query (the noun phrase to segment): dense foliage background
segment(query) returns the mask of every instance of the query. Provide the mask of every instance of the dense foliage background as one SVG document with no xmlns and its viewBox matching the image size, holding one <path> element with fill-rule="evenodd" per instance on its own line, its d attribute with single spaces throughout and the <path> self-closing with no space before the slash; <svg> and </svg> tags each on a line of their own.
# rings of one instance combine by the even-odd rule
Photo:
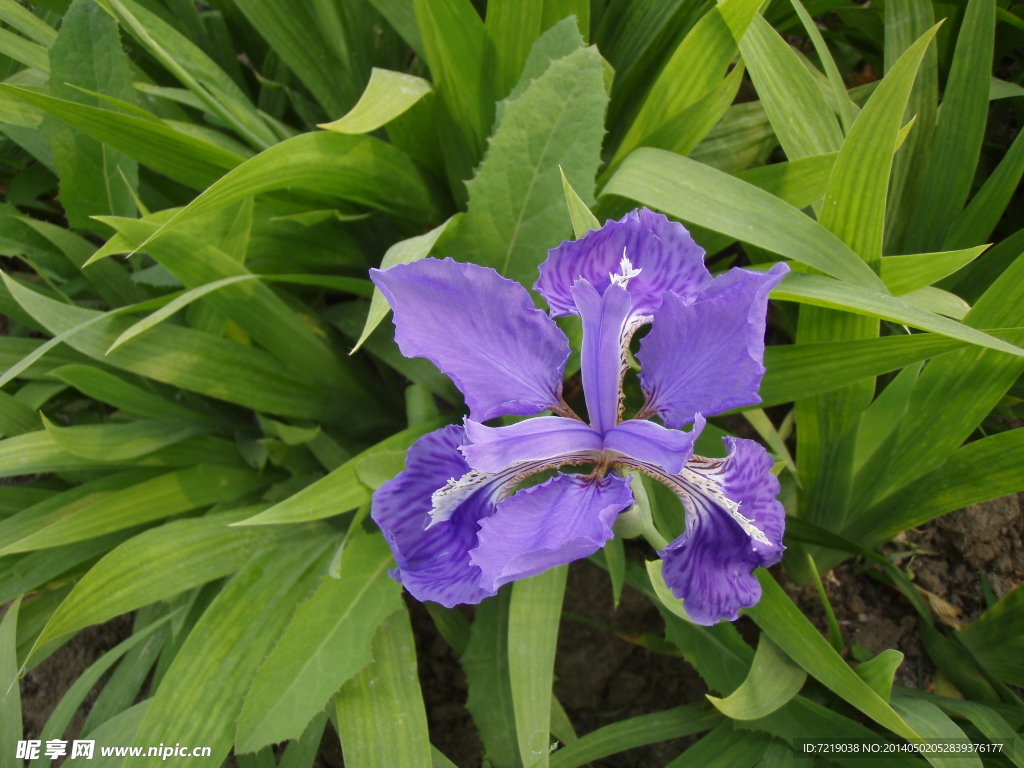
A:
<svg viewBox="0 0 1024 768">
<path fill-rule="evenodd" d="M 960 628 L 936 596 L 911 583 L 901 533 L 965 505 L 1024 490 L 1024 210 L 1017 188 L 1024 168 L 1023 7 L 1006 0 L 874 0 L 864 5 L 832 0 L 371 0 L 0 0 L 0 250 L 3 260 L 0 402 L 0 485 L 0 604 L 11 602 L 0 628 L 0 767 L 9 765 L 23 726 L 17 680 L 87 626 L 133 612 L 134 633 L 84 672 L 53 713 L 42 738 L 59 738 L 89 691 L 115 663 L 82 729 L 100 745 L 152 745 L 166 740 L 212 747 L 214 765 L 234 754 L 242 767 L 280 766 L 310 768 L 330 719 L 350 768 L 452 765 L 429 741 L 410 622 L 384 541 L 367 518 L 371 492 L 403 468 L 405 448 L 419 435 L 462 417 L 461 395 L 429 361 L 401 357 L 366 269 L 437 254 L 490 266 L 530 287 L 549 247 L 642 204 L 683 221 L 706 250 L 712 271 L 789 261 L 793 272 L 773 293 L 762 407 L 712 421 L 697 451 L 722 456 L 721 435 L 740 426 L 756 431 L 777 458 L 789 520 L 785 569 L 790 579 L 818 587 L 829 619 L 827 640 L 764 570 L 762 602 L 747 612 L 762 632 L 754 648 L 728 623 L 697 627 L 618 538 L 593 560 L 610 573 L 616 605 L 624 583 L 649 596 L 664 618 L 664 634 L 633 637 L 653 650 L 686 657 L 718 699 L 618 722 L 579 738 L 550 690 L 565 568 L 510 586 L 472 613 L 426 606 L 465 667 L 470 708 L 491 767 L 574 766 L 638 745 L 708 731 L 671 766 L 797 766 L 792 738 L 864 738 L 885 742 L 944 736 L 1017 740 L 1014 757 L 928 757 L 935 766 L 1024 765 L 1024 703 L 1024 586 L 996 596 L 977 620 Z M 900 652 L 849 656 L 819 577 L 847 558 L 903 594 L 946 697 L 892 685 Z M 682 531 L 679 501 L 650 490 L 654 521 L 669 540 Z M 894 753 L 871 765 L 922 765 L 922 758 Z M 818 763 L 863 766 L 863 759 L 837 754 Z"/>
</svg>

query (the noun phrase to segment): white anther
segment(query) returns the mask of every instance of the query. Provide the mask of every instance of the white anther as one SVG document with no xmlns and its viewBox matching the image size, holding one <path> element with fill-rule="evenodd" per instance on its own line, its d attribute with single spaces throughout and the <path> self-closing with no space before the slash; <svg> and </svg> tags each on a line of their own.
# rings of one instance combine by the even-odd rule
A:
<svg viewBox="0 0 1024 768">
<path fill-rule="evenodd" d="M 610 274 L 611 283 L 626 288 L 630 279 L 637 276 L 642 272 L 642 268 L 634 268 L 631 262 L 626 255 L 626 248 L 624 248 L 622 258 L 620 262 L 620 274 Z"/>
</svg>

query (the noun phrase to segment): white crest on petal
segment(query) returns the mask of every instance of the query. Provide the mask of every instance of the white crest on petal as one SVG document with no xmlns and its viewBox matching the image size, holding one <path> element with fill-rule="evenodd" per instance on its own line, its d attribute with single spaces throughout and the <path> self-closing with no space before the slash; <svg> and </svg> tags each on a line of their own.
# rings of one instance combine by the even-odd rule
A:
<svg viewBox="0 0 1024 768">
<path fill-rule="evenodd" d="M 726 510 L 742 529 L 748 537 L 764 544 L 771 545 L 766 535 L 754 525 L 753 520 L 744 516 L 740 511 L 740 504 L 726 497 L 720 485 L 708 475 L 715 473 L 706 474 L 693 470 L 689 464 L 683 468 L 680 474 L 681 479 L 692 486 L 703 495 L 721 508 Z M 700 462 L 698 457 L 694 464 L 705 466 L 711 465 L 714 460 Z M 721 467 L 721 462 L 714 462 L 717 468 Z"/>
<path fill-rule="evenodd" d="M 449 520 L 460 505 L 484 486 L 496 478 L 494 474 L 475 470 L 471 470 L 458 479 L 450 478 L 444 486 L 433 492 L 431 499 L 432 507 L 430 515 L 432 520 L 427 527 L 428 529 L 439 523 Z"/>
<path fill-rule="evenodd" d="M 620 274 L 616 274 L 610 273 L 611 283 L 626 288 L 630 279 L 637 276 L 642 272 L 642 268 L 634 268 L 631 262 L 626 255 L 626 249 L 624 246 L 623 255 L 620 264 Z"/>
</svg>

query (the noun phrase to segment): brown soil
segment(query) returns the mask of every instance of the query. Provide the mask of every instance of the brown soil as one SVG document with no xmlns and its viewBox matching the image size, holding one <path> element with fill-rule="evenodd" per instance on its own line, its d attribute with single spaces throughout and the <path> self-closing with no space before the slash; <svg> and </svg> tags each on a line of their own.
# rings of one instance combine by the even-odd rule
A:
<svg viewBox="0 0 1024 768">
<path fill-rule="evenodd" d="M 624 641 L 610 631 L 568 618 L 561 623 L 554 689 L 580 735 L 620 719 L 702 700 L 706 688 L 698 675 L 683 659 L 658 654 Z M 1024 581 L 1024 493 L 967 507 L 910 532 L 885 548 L 901 553 L 917 584 L 950 603 L 960 613 L 952 620 L 967 623 L 985 607 L 981 573 L 999 598 Z M 932 667 L 916 638 L 916 616 L 901 595 L 847 562 L 825 577 L 826 589 L 840 624 L 847 652 L 857 644 L 872 654 L 895 647 L 906 655 L 895 682 L 914 687 L 932 687 Z M 410 600 L 420 662 L 420 673 L 432 742 L 461 768 L 480 768 L 482 747 L 465 704 L 466 682 L 456 656 L 437 631 L 425 609 Z M 129 633 L 130 622 L 125 617 L 81 633 L 21 681 L 26 734 L 37 737 L 50 712 L 82 670 Z M 618 611 L 613 610 L 609 578 L 603 571 L 584 561 L 571 565 L 564 610 L 631 632 L 662 632 L 658 611 L 640 594 L 625 586 Z M 592 763 L 593 768 L 659 768 L 698 738 L 689 737 L 633 750 Z M 815 590 L 786 584 L 788 592 L 824 632 L 826 620 Z M 343 764 L 337 738 L 328 727 L 316 768 L 340 768 Z M 84 712 L 77 714 L 67 735 L 76 734 L 84 721 Z M 86 701 L 85 712 L 96 696 L 95 691 Z"/>
</svg>

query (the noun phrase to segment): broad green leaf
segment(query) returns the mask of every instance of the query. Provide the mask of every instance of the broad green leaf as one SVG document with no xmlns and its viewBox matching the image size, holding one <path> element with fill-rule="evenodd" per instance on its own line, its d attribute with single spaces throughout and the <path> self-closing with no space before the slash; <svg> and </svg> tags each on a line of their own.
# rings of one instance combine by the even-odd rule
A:
<svg viewBox="0 0 1024 768">
<path fill-rule="evenodd" d="M 102 676 L 129 651 L 162 627 L 173 617 L 173 613 L 149 624 L 146 628 L 134 633 L 101 656 L 84 671 L 62 697 L 52 712 L 41 732 L 40 739 L 46 741 L 61 738 L 79 707 Z M 44 754 L 30 763 L 30 768 L 48 768 L 52 760 Z"/>
<path fill-rule="evenodd" d="M 316 527 L 297 530 L 273 529 L 236 530 L 227 526 L 250 512 L 251 508 L 240 509 L 200 518 L 174 521 L 139 534 L 110 551 L 78 582 L 69 597 L 54 613 L 40 637 L 40 644 L 90 625 L 99 623 L 235 572 L 256 554 L 266 548 L 287 546 L 294 541 L 310 540 L 328 533 L 326 529 Z M 139 562 L 147 562 L 146 569 L 138 569 Z"/>
<path fill-rule="evenodd" d="M 408 612 L 403 608 L 392 613 L 378 629 L 371 643 L 373 661 L 344 685 L 333 699 L 345 763 L 349 768 L 391 768 L 396 765 L 411 768 L 431 768 L 432 762 L 426 714 L 417 672 L 415 644 Z"/>
<path fill-rule="evenodd" d="M 797 694 L 805 682 L 807 673 L 792 661 L 771 639 L 767 634 L 762 634 L 748 675 L 742 685 L 725 698 L 707 697 L 720 712 L 735 720 L 751 720 L 763 717 L 783 706 Z"/>
<path fill-rule="evenodd" d="M 880 448 L 904 415 L 922 366 L 920 361 L 904 368 L 862 414 L 858 428 L 856 450 L 853 463 L 854 471 L 858 470 L 875 451 Z"/>
<path fill-rule="evenodd" d="M 400 586 L 388 576 L 388 569 L 394 562 L 388 545 L 380 535 L 358 534 L 347 544 L 339 578 L 324 577 L 317 591 L 310 600 L 300 606 L 283 636 L 259 669 L 247 695 L 237 722 L 236 749 L 241 752 L 252 752 L 266 745 L 300 737 L 306 725 L 325 705 L 342 684 L 371 662 L 370 645 L 376 629 L 389 615 L 402 608 Z"/>
<path fill-rule="evenodd" d="M 51 74 L 49 91 L 51 97 L 98 107 L 104 106 L 100 93 L 129 101 L 134 95 L 129 61 L 121 46 L 117 24 L 97 3 L 90 0 L 74 0 L 64 17 L 59 35 L 49 52 Z M 52 147 L 54 164 L 60 178 L 60 198 L 72 226 L 79 229 L 96 227 L 90 217 L 97 214 L 129 215 L 135 210 L 132 196 L 137 186 L 138 167 L 135 160 L 52 118 L 47 118 L 42 127 Z"/>
<path fill-rule="evenodd" d="M 975 329 L 968 325 L 955 322 L 913 305 L 903 300 L 817 275 L 790 273 L 771 294 L 772 298 L 845 311 L 888 320 L 932 332 L 1017 356 L 1024 356 L 1024 351 L 1015 345 Z"/>
<path fill-rule="evenodd" d="M 964 209 L 953 222 L 943 244 L 943 248 L 955 248 L 974 244 L 989 238 L 1010 201 L 1024 173 L 1024 140 L 1020 132 L 996 168 Z"/>
<path fill-rule="evenodd" d="M 281 757 L 280 768 L 312 768 L 318 754 L 328 717 L 327 711 L 321 711 L 310 722 L 300 738 L 290 742 Z"/>
<path fill-rule="evenodd" d="M 753 607 L 744 610 L 792 660 L 836 694 L 884 727 L 913 742 L 919 742 L 920 738 L 910 726 L 849 667 L 789 598 L 771 575 L 763 569 L 755 571 L 762 588 L 762 599 Z"/>
<path fill-rule="evenodd" d="M 468 687 L 466 706 L 472 716 L 483 745 L 485 758 L 496 768 L 522 768 L 516 733 L 516 725 L 511 686 L 508 649 L 511 587 L 506 585 L 497 595 L 482 602 L 477 609 L 465 651 L 460 656 L 460 663 L 465 673 Z"/>
<path fill-rule="evenodd" d="M 52 371 L 49 375 L 74 387 L 87 396 L 134 414 L 151 419 L 186 419 L 209 418 L 209 416 L 183 406 L 129 383 L 119 376 L 96 367 L 85 365 L 66 365 Z"/>
<path fill-rule="evenodd" d="M 586 202 L 598 166 L 606 100 L 600 54 L 593 48 L 584 48 L 553 62 L 543 74 L 531 83 L 517 100 L 507 103 L 499 128 L 489 141 L 488 153 L 475 178 L 467 184 L 470 199 L 467 215 L 450 249 L 460 259 L 495 268 L 502 275 L 532 286 L 537 267 L 547 251 L 572 232 L 565 207 L 560 168 L 576 190 L 582 191 Z"/>
<path fill-rule="evenodd" d="M 1018 586 L 973 622 L 958 633 L 959 640 L 990 673 L 1003 682 L 1019 686 L 1024 678 L 1020 666 L 1024 634 L 1024 588 Z"/>
<path fill-rule="evenodd" d="M 757 0 L 724 0 L 721 4 L 712 7 L 690 31 L 677 47 L 655 80 L 641 108 L 615 153 L 609 169 L 614 169 L 631 151 L 645 144 L 648 137 L 668 121 L 713 88 L 722 78 L 737 51 L 737 47 L 760 4 Z"/>
<path fill-rule="evenodd" d="M 1001 715 L 991 708 L 975 702 L 952 699 L 945 697 L 934 697 L 915 691 L 912 695 L 920 695 L 946 712 L 967 719 L 973 724 L 992 742 L 1005 741 L 1013 744 L 1013 751 L 1004 750 L 1003 754 L 1018 768 L 1024 768 L 1024 740 Z"/>
<path fill-rule="evenodd" d="M 256 150 L 265 149 L 279 140 L 232 78 L 199 48 L 158 16 L 131 0 L 102 0 L 113 10 L 122 26 L 128 31 L 184 85 L 202 102 L 207 110 L 218 117 Z"/>
<path fill-rule="evenodd" d="M 721 715 L 697 704 L 690 704 L 664 711 L 632 717 L 594 730 L 573 743 L 565 746 L 553 753 L 550 760 L 550 768 L 576 768 L 624 750 L 690 735 L 712 728 L 720 722 Z"/>
<path fill-rule="evenodd" d="M 947 716 L 936 706 L 922 699 L 903 697 L 894 697 L 892 704 L 908 724 L 924 737 L 930 739 L 953 739 L 963 742 L 968 740 L 966 734 Z M 929 762 L 936 768 L 982 768 L 982 762 L 976 753 L 965 753 L 928 755 Z"/>
<path fill-rule="evenodd" d="M 989 246 L 984 245 L 962 250 L 937 253 L 882 257 L 880 275 L 894 296 L 899 296 L 930 285 L 962 268 L 979 256 Z"/>
<path fill-rule="evenodd" d="M 769 746 L 770 738 L 766 734 L 736 729 L 731 721 L 727 720 L 717 726 L 674 760 L 669 763 L 665 768 L 751 768 L 760 761 Z"/>
<path fill-rule="evenodd" d="M 0 624 L 0 740 L 7 746 L 0 754 L 0 768 L 23 768 L 25 762 L 16 758 L 16 752 L 11 747 L 23 738 L 23 729 L 20 687 L 18 681 L 17 642 L 18 616 L 22 598 L 18 595 L 8 607 Z"/>
<path fill-rule="evenodd" d="M 4 547 L 0 553 L 7 554 L 57 546 L 83 540 L 222 501 L 230 500 L 265 485 L 267 481 L 249 470 L 219 466 L 198 465 L 192 468 L 170 472 L 140 483 L 76 511 L 17 541 Z"/>
<path fill-rule="evenodd" d="M 701 163 L 662 150 L 641 148 L 629 156 L 603 190 L 603 194 L 617 194 L 637 201 L 699 225 L 804 263 L 853 285 L 874 291 L 884 291 L 884 285 L 874 272 L 840 239 L 792 206 L 766 191 Z"/>
<path fill-rule="evenodd" d="M 889 702 L 894 676 L 896 671 L 904 659 L 903 653 L 894 649 L 886 649 L 873 658 L 858 665 L 855 670 L 862 679 L 885 700 Z"/>
<path fill-rule="evenodd" d="M 353 136 L 329 132 L 314 132 L 299 135 L 275 145 L 243 163 L 225 175 L 164 224 L 136 248 L 144 250 L 147 243 L 173 227 L 180 226 L 202 214 L 220 209 L 264 193 L 284 189 L 305 191 L 382 211 L 422 224 L 439 216 L 436 204 L 420 172 L 406 155 L 391 145 L 371 136 Z"/>
<path fill-rule="evenodd" d="M 337 538 L 332 536 L 323 536 L 271 549 L 258 554 L 226 584 L 193 628 L 168 669 L 133 740 L 137 746 L 159 743 L 170 729 L 182 743 L 200 744 L 211 747 L 211 761 L 222 761 L 231 749 L 234 733 L 234 723 L 257 669 L 285 629 L 298 604 L 313 594 Z M 165 765 L 186 765 L 190 758 L 171 758 Z"/>
<path fill-rule="evenodd" d="M 432 91 L 430 83 L 416 76 L 374 67 L 365 90 L 358 103 L 342 117 L 334 121 L 319 125 L 323 129 L 345 134 L 359 134 L 368 133 L 381 127 L 405 112 L 424 96 Z"/>
<path fill-rule="evenodd" d="M 21 511 L 60 492 L 54 489 L 40 488 L 26 483 L 6 487 L 3 497 L 0 501 L 0 514 L 7 517 Z"/>
<path fill-rule="evenodd" d="M 270 525 L 308 521 L 330 517 L 355 508 L 369 501 L 371 496 L 370 489 L 359 480 L 357 469 L 364 460 L 378 452 L 405 449 L 421 436 L 445 424 L 443 419 L 421 424 L 393 435 L 349 460 L 328 475 L 282 502 L 264 512 L 242 521 L 236 525 Z"/>
<path fill-rule="evenodd" d="M 203 421 L 165 420 L 144 420 L 120 424 L 104 424 L 58 427 L 43 416 L 43 424 L 59 447 L 68 452 L 86 459 L 97 461 L 123 461 L 140 457 L 193 436 L 208 433 L 215 427 Z"/>
<path fill-rule="evenodd" d="M 520 755 L 524 765 L 533 768 L 547 768 L 550 749 L 550 706 L 558 628 L 567 574 L 567 566 L 558 566 L 538 575 L 514 583 L 509 613 L 508 652 L 512 699 Z"/>
<path fill-rule="evenodd" d="M 427 233 L 395 243 L 386 252 L 380 264 L 382 270 L 401 264 L 406 264 L 428 256 L 435 245 L 450 227 L 457 228 L 462 218 L 461 214 L 457 214 Z M 378 287 L 374 287 L 370 307 L 365 324 L 359 338 L 349 354 L 355 353 L 373 332 L 390 310 L 386 300 Z"/>
<path fill-rule="evenodd" d="M 992 0 L 969 0 L 958 35 L 956 47 L 944 92 L 943 107 L 936 127 L 929 164 L 923 180 L 921 192 L 908 229 L 904 247 L 912 252 L 932 251 L 942 247 L 951 225 L 960 212 L 969 194 L 984 137 L 988 108 L 988 94 L 994 42 L 996 3 Z"/>
<path fill-rule="evenodd" d="M 845 535 L 871 546 L 951 511 L 973 504 L 1024 490 L 1024 473 L 1020 466 L 1019 455 L 1024 446 L 1024 429 L 1015 429 L 971 442 L 958 449 L 939 467 L 923 475 L 859 515 L 848 526 Z"/>
<path fill-rule="evenodd" d="M 869 264 L 876 265 L 882 254 L 885 218 L 885 206 L 893 156 L 895 152 L 905 107 L 922 59 L 938 28 L 934 27 L 923 35 L 900 57 L 858 115 L 843 144 L 831 175 L 819 218 L 820 224 L 838 236 Z"/>
<path fill-rule="evenodd" d="M 0 92 L 10 95 L 42 109 L 91 137 L 106 144 L 170 178 L 197 189 L 203 189 L 246 160 L 246 156 L 191 134 L 184 133 L 163 122 L 153 121 L 103 108 L 52 97 L 25 89 L 0 83 Z"/>
<path fill-rule="evenodd" d="M 500 124 L 504 111 L 508 104 L 518 99 L 534 80 L 543 75 L 552 62 L 565 57 L 585 46 L 585 42 L 579 31 L 576 18 L 565 18 L 540 35 L 529 48 L 527 57 L 516 82 L 507 96 L 496 104 L 496 114 L 492 134 Z"/>
<path fill-rule="evenodd" d="M 601 224 L 571 186 L 560 168 L 564 193 L 576 239 L 583 237 L 588 231 L 600 229 Z"/>
<path fill-rule="evenodd" d="M 816 155 L 838 151 L 843 142 L 843 134 L 832 111 L 811 75 L 788 45 L 763 17 L 756 14 L 740 43 L 740 51 L 776 134 L 788 158 L 792 160 L 811 155 Z"/>
</svg>

